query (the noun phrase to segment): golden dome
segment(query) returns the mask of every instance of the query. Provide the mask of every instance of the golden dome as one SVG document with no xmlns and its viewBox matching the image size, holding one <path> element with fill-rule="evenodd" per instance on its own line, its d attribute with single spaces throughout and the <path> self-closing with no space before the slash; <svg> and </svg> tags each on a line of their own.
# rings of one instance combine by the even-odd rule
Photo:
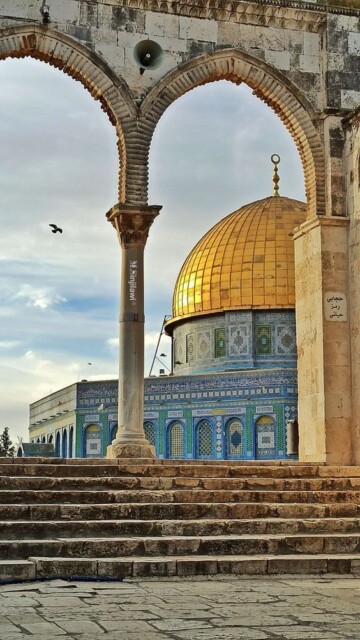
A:
<svg viewBox="0 0 360 640">
<path fill-rule="evenodd" d="M 294 261 L 294 247 L 291 232 L 305 220 L 306 206 L 303 202 L 275 195 L 244 206 L 226 217 L 210 229 L 197 244 L 185 260 L 176 282 L 173 298 L 173 313 L 168 325 L 186 317 L 242 309 L 274 309 L 293 308 L 295 304 Z"/>
</svg>

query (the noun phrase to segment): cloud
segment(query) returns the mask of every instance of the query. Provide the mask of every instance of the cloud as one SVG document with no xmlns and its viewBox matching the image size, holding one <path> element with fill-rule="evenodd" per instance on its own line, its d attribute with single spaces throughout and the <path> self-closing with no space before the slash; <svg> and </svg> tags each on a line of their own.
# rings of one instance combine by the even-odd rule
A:
<svg viewBox="0 0 360 640">
<path fill-rule="evenodd" d="M 2 340 L 4 341 L 0 341 L 0 349 L 12 349 L 20 344 L 20 342 L 18 341 L 12 340 L 14 341 L 8 340 Z"/>
<path fill-rule="evenodd" d="M 119 346 L 119 338 L 110 338 L 106 340 L 106 344 L 113 348 L 118 348 Z"/>
<path fill-rule="evenodd" d="M 14 300 L 24 298 L 26 301 L 27 306 L 39 307 L 39 308 L 44 310 L 50 307 L 63 302 L 66 302 L 66 298 L 56 293 L 50 288 L 35 288 L 30 285 L 24 284 L 14 296 Z"/>
</svg>

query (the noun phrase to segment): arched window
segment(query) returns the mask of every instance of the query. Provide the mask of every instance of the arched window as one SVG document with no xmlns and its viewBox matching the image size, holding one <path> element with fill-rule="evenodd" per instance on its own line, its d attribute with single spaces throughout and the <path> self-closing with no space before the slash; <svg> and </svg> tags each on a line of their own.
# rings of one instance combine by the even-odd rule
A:
<svg viewBox="0 0 360 640">
<path fill-rule="evenodd" d="M 183 425 L 179 422 L 174 422 L 169 426 L 168 431 L 168 450 L 169 458 L 178 458 L 180 459 L 184 457 L 184 429 Z"/>
<path fill-rule="evenodd" d="M 225 454 L 227 459 L 239 459 L 243 457 L 245 452 L 244 431 L 244 427 L 241 421 L 237 418 L 233 418 L 227 422 L 225 429 Z"/>
<path fill-rule="evenodd" d="M 276 444 L 275 421 L 273 417 L 265 414 L 257 419 L 255 425 L 255 455 L 256 459 L 273 459 L 277 457 L 276 450 Z"/>
<path fill-rule="evenodd" d="M 55 442 L 55 455 L 56 457 L 60 457 L 60 432 L 58 432 L 56 433 Z"/>
<path fill-rule="evenodd" d="M 198 424 L 196 428 L 196 458 L 209 458 L 213 457 L 213 430 L 211 425 L 209 421 L 203 418 Z"/>
<path fill-rule="evenodd" d="M 67 450 L 67 431 L 65 428 L 62 434 L 62 457 L 65 458 L 66 458 L 68 453 Z"/>
<path fill-rule="evenodd" d="M 72 458 L 73 456 L 73 433 L 74 431 L 73 426 L 70 426 L 69 433 L 69 450 L 68 454 L 69 458 Z"/>
<path fill-rule="evenodd" d="M 41 441 L 41 443 L 46 443 L 46 436 L 44 436 L 46 435 L 42 436 Z"/>
<path fill-rule="evenodd" d="M 156 438 L 155 425 L 151 422 L 147 421 L 144 423 L 144 427 L 145 437 L 149 442 L 149 443 L 155 447 L 156 442 Z"/>
<path fill-rule="evenodd" d="M 50 434 L 48 437 L 48 443 L 52 443 L 53 441 L 53 434 Z"/>
<path fill-rule="evenodd" d="M 84 436 L 84 457 L 97 458 L 102 456 L 101 430 L 99 425 L 95 424 L 91 424 L 85 429 Z"/>
</svg>

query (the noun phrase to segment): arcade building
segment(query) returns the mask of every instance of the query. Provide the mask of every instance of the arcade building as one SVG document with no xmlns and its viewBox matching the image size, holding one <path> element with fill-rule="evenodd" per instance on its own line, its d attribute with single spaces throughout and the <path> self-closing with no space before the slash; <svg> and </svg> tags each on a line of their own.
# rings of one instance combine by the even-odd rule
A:
<svg viewBox="0 0 360 640">
<path fill-rule="evenodd" d="M 172 315 L 165 323 L 164 330 L 172 341 L 172 367 L 171 374 L 145 378 L 144 427 L 146 437 L 155 447 L 157 458 L 202 459 L 267 460 L 296 458 L 296 448 L 287 441 L 289 430 L 287 426 L 297 421 L 297 368 L 293 231 L 306 220 L 306 203 L 278 195 L 277 155 L 271 159 L 275 166 L 273 195 L 244 206 L 222 219 L 207 232 L 188 255 L 178 275 L 173 294 Z M 30 404 L 30 443 L 53 443 L 56 455 L 77 458 L 100 458 L 106 456 L 106 449 L 115 437 L 117 429 L 117 401 L 118 383 L 116 379 L 105 381 L 80 381 Z"/>
</svg>

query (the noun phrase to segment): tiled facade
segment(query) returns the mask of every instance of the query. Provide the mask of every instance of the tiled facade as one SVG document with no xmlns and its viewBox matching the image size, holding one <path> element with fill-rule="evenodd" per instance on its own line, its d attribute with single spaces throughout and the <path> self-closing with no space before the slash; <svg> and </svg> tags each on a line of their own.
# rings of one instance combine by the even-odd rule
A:
<svg viewBox="0 0 360 640">
<path fill-rule="evenodd" d="M 191 319 L 175 327 L 173 332 L 174 358 L 176 365 L 176 372 L 186 375 L 234 370 L 270 368 L 275 367 L 289 367 L 296 368 L 296 348 L 295 315 L 294 310 L 274 311 L 252 311 L 229 312 Z"/>
<path fill-rule="evenodd" d="M 146 437 L 154 444 L 157 458 L 212 459 L 278 459 L 295 456 L 287 456 L 286 423 L 297 418 L 297 386 L 294 311 L 256 312 L 229 312 L 212 318 L 198 318 L 183 325 L 176 339 L 182 340 L 184 353 L 189 344 L 188 335 L 192 336 L 193 349 L 188 349 L 188 374 L 145 378 L 145 398 L 144 425 Z M 66 424 L 62 414 L 53 416 L 54 406 L 62 407 L 59 398 L 66 398 L 66 390 L 59 391 L 30 406 L 30 441 L 54 442 L 58 455 L 78 457 L 105 457 L 108 444 L 115 438 L 117 427 L 117 380 L 97 382 L 80 382 L 68 388 L 72 402 Z M 243 335 L 248 337 L 243 346 L 239 338 Z M 203 366 L 203 373 L 192 373 Z M 41 419 L 36 425 L 33 421 L 35 416 Z M 71 424 L 76 432 L 70 436 Z"/>
</svg>

